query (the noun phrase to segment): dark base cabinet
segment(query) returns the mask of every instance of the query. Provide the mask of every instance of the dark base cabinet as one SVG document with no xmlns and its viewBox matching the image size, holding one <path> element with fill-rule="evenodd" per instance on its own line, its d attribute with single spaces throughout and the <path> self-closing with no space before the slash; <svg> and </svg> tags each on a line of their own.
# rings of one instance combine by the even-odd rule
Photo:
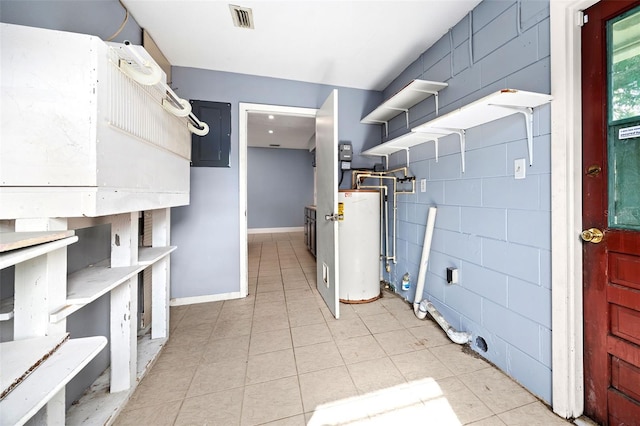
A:
<svg viewBox="0 0 640 426">
<path fill-rule="evenodd" d="M 316 256 L 316 206 L 305 206 L 305 218 L 304 233 L 306 246 L 311 253 Z"/>
</svg>

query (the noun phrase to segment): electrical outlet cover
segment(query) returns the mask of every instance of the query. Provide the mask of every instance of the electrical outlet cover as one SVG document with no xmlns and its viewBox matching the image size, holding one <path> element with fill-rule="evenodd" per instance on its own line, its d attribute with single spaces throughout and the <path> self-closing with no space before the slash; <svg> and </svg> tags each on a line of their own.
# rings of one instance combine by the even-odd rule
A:
<svg viewBox="0 0 640 426">
<path fill-rule="evenodd" d="M 421 179 L 420 182 L 420 191 L 422 192 L 426 192 L 426 179 Z"/>
</svg>

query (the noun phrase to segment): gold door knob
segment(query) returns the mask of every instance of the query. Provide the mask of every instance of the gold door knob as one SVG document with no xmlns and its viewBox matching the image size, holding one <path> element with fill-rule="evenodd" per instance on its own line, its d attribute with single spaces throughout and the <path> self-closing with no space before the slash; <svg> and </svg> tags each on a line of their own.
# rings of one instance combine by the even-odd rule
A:
<svg viewBox="0 0 640 426">
<path fill-rule="evenodd" d="M 596 244 L 601 242 L 603 238 L 604 235 L 602 231 L 596 228 L 592 228 L 582 231 L 581 236 L 582 240 L 586 242 L 590 242 Z"/>
</svg>

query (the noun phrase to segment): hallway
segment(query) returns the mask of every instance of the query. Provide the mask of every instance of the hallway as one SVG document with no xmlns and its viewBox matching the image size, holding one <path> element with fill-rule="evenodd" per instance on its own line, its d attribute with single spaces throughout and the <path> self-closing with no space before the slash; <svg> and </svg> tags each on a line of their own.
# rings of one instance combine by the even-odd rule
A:
<svg viewBox="0 0 640 426">
<path fill-rule="evenodd" d="M 431 424 L 436 425 L 560 425 L 569 423 L 558 417 L 522 387 L 473 353 L 449 341 L 435 322 L 418 320 L 407 303 L 389 292 L 373 304 L 341 305 L 341 320 L 334 320 L 315 288 L 315 260 L 306 250 L 301 233 L 249 234 L 249 296 L 244 299 L 175 307 L 171 308 L 171 337 L 165 349 L 116 421 L 117 425 L 365 425 Z"/>
</svg>

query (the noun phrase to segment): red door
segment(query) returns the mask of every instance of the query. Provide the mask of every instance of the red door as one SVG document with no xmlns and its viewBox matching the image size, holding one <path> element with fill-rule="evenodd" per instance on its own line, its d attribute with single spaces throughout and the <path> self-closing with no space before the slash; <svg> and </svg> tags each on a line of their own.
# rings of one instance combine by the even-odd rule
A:
<svg viewBox="0 0 640 426">
<path fill-rule="evenodd" d="M 604 0 L 585 11 L 587 19 L 582 31 L 583 185 L 583 257 L 585 414 L 604 425 L 640 425 L 640 1 L 608 1 Z"/>
</svg>

